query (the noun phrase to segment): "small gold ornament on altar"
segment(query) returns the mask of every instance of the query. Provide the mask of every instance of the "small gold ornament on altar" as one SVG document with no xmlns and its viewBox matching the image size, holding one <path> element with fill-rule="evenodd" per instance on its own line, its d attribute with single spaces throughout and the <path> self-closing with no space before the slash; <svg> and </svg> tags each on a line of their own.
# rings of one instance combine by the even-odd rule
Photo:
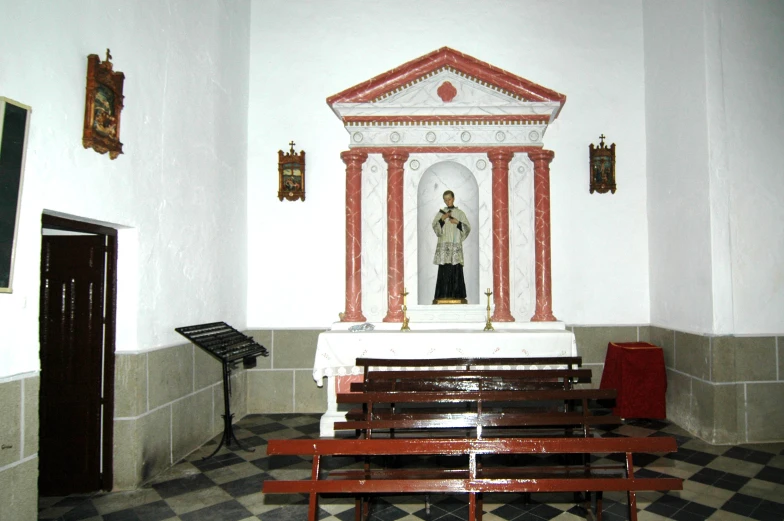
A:
<svg viewBox="0 0 784 521">
<path fill-rule="evenodd" d="M 615 143 L 608 147 L 604 143 L 605 135 L 600 135 L 600 144 L 597 148 L 592 143 L 589 147 L 590 167 L 590 193 L 606 193 L 609 191 L 614 194 L 616 190 L 615 163 Z"/>
<path fill-rule="evenodd" d="M 295 144 L 292 140 L 290 143 L 290 151 L 286 154 L 280 149 L 278 153 L 279 157 L 279 186 L 278 197 L 281 202 L 284 198 L 290 201 L 294 201 L 298 199 L 305 201 L 305 152 L 295 153 L 294 148 Z"/>
<path fill-rule="evenodd" d="M 409 324 L 409 319 L 406 315 L 407 310 L 406 299 L 408 292 L 404 287 L 404 292 L 402 293 L 403 299 L 402 309 L 403 313 L 403 319 L 401 329 L 401 331 L 410 331 Z"/>
<path fill-rule="evenodd" d="M 495 330 L 491 322 L 491 314 L 490 297 L 492 294 L 489 287 L 485 293 L 487 297 L 487 315 L 486 324 L 484 328 L 485 331 L 490 331 Z"/>
</svg>

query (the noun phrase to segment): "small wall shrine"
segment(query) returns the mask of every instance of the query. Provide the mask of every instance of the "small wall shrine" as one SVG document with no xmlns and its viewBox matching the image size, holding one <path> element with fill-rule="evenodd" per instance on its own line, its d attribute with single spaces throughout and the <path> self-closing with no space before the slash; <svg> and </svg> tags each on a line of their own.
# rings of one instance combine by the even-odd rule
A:
<svg viewBox="0 0 784 521">
<path fill-rule="evenodd" d="M 444 47 L 328 98 L 328 104 L 343 123 L 350 136 L 349 149 L 340 154 L 346 166 L 346 282 L 344 322 L 402 322 L 403 292 L 408 291 L 407 315 L 415 322 L 484 322 L 487 305 L 484 295 L 492 289 L 494 322 L 544 322 L 557 320 L 552 313 L 549 187 L 549 165 L 555 154 L 542 145 L 547 126 L 557 117 L 567 97 L 563 95 L 457 51 Z"/>
</svg>

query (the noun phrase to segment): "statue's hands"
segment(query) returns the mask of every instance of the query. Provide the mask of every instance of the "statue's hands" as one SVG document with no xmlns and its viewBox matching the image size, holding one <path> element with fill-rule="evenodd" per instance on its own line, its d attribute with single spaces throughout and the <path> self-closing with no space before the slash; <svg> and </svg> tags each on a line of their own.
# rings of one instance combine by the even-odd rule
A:
<svg viewBox="0 0 784 521">
<path fill-rule="evenodd" d="M 454 218 L 450 218 L 450 223 L 455 224 L 455 225 L 459 223 L 459 221 L 458 220 Z"/>
<path fill-rule="evenodd" d="M 441 220 L 445 222 L 448 219 L 453 220 L 451 217 L 451 212 L 447 212 L 441 216 Z"/>
</svg>

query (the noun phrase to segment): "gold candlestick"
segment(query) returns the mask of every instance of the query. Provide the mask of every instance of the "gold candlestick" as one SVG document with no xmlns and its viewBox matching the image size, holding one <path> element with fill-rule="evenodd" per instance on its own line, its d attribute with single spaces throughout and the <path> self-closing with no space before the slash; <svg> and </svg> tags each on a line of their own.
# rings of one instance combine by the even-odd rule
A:
<svg viewBox="0 0 784 521">
<path fill-rule="evenodd" d="M 401 331 L 410 331 L 409 324 L 409 320 L 406 315 L 407 310 L 406 299 L 408 292 L 404 287 L 404 292 L 402 293 L 403 299 L 402 312 L 403 310 L 403 320 L 402 324 Z"/>
<path fill-rule="evenodd" d="M 491 309 L 490 304 L 490 297 L 492 294 L 489 287 L 485 293 L 487 297 L 487 317 L 486 324 L 484 328 L 485 331 L 489 331 L 494 330 L 490 317 L 491 317 L 490 313 Z"/>
</svg>

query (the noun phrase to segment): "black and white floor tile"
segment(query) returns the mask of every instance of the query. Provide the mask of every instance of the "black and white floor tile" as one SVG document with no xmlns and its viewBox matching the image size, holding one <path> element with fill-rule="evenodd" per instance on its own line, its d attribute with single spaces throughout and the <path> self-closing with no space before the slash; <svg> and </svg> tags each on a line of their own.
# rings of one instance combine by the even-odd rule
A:
<svg viewBox="0 0 784 521">
<path fill-rule="evenodd" d="M 260 519 L 266 521 L 299 521 L 307 519 L 307 499 L 299 495 L 265 495 L 261 493 L 262 482 L 271 479 L 301 478 L 309 474 L 310 462 L 298 457 L 267 457 L 265 451 L 266 439 L 317 438 L 319 433 L 319 414 L 282 414 L 277 415 L 249 415 L 235 424 L 235 433 L 242 443 L 255 448 L 255 452 L 223 447 L 213 458 L 201 460 L 215 449 L 219 436 L 140 489 L 132 491 L 39 499 L 39 520 L 84 521 L 156 521 L 171 520 L 194 521 L 239 521 Z M 784 521 L 784 444 L 713 446 L 691 436 L 682 429 L 668 422 L 651 420 L 628 420 L 625 425 L 600 434 L 604 436 L 676 436 L 680 451 L 666 456 L 642 455 L 636 458 L 638 476 L 674 476 L 684 478 L 683 491 L 638 493 L 638 521 L 670 520 L 683 521 Z M 574 521 L 586 519 L 586 511 L 574 502 L 571 494 L 534 494 L 529 503 L 517 494 L 487 494 L 484 501 L 484 521 Z M 467 498 L 460 495 L 429 496 L 428 506 L 422 495 L 381 497 L 372 503 L 372 521 L 454 521 L 467 519 Z M 320 521 L 348 521 L 354 519 L 354 499 L 346 497 L 320 498 Z M 603 519 L 609 521 L 626 519 L 626 494 L 605 493 Z M 332 468 L 353 465 L 353 460 L 331 461 Z"/>
</svg>

